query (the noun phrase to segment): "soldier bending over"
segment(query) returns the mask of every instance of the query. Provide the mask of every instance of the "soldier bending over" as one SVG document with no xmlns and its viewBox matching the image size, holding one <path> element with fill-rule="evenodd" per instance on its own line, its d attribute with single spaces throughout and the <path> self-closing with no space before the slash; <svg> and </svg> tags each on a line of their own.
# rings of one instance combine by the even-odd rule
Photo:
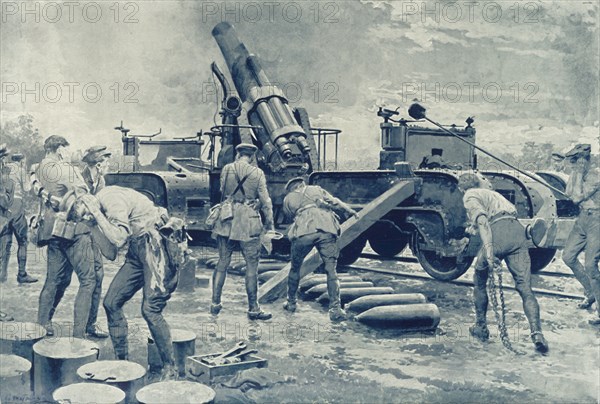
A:
<svg viewBox="0 0 600 404">
<path fill-rule="evenodd" d="M 340 232 L 339 223 L 333 209 L 341 210 L 357 217 L 358 213 L 340 200 L 334 197 L 319 186 L 306 186 L 302 177 L 291 179 L 286 185 L 287 194 L 284 200 L 284 213 L 289 217 L 294 218 L 294 222 L 288 230 L 288 236 L 291 242 L 291 268 L 288 279 L 288 300 L 284 305 L 284 309 L 291 312 L 296 310 L 296 296 L 300 278 L 300 269 L 305 258 L 312 248 L 316 247 L 324 263 L 324 267 L 327 275 L 327 286 L 329 297 L 329 316 L 332 321 L 340 321 L 346 319 L 346 313 L 341 309 L 340 296 L 340 286 L 336 271 L 339 248 L 337 242 Z"/>
<path fill-rule="evenodd" d="M 531 267 L 525 229 L 516 217 L 516 208 L 505 198 L 495 191 L 481 188 L 479 179 L 476 175 L 467 173 L 460 176 L 458 186 L 464 193 L 463 200 L 469 219 L 478 230 L 482 243 L 482 247 L 478 254 L 474 277 L 474 293 L 476 317 L 476 324 L 470 328 L 470 333 L 483 341 L 489 339 L 489 331 L 487 327 L 486 317 L 488 304 L 487 285 L 489 271 L 501 264 L 497 260 L 505 260 L 509 270 L 515 281 L 515 287 L 522 299 L 524 311 L 530 325 L 531 337 L 537 351 L 544 353 L 548 351 L 548 345 L 542 333 L 538 302 L 531 288 Z"/>
<path fill-rule="evenodd" d="M 115 186 L 107 186 L 94 196 L 84 195 L 75 204 L 73 209 L 75 218 L 92 223 L 101 233 L 94 233 L 94 240 L 102 247 L 104 255 L 111 259 L 116 258 L 116 249 L 121 248 L 128 242 L 128 249 L 125 262 L 119 270 L 110 285 L 104 300 L 104 306 L 108 320 L 110 334 L 117 359 L 128 360 L 127 322 L 122 308 L 141 288 L 143 292 L 142 314 L 147 323 L 164 365 L 163 378 L 168 379 L 176 377 L 170 328 L 163 316 L 162 312 L 177 284 L 177 271 L 181 262 L 181 256 L 174 253 L 159 232 L 167 224 L 177 220 L 181 230 L 182 222 L 178 219 L 169 219 L 165 209 L 156 206 L 144 195 L 132 189 Z M 101 242 L 105 239 L 109 244 Z M 184 242 L 179 238 L 178 243 Z"/>
</svg>

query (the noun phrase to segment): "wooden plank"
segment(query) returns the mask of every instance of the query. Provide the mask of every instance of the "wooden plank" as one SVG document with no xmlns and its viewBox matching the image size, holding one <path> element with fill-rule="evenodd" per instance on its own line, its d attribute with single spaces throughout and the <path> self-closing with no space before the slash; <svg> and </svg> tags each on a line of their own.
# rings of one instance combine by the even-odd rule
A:
<svg viewBox="0 0 600 404">
<path fill-rule="evenodd" d="M 340 249 L 344 248 L 358 237 L 392 209 L 414 194 L 415 190 L 415 180 L 411 179 L 400 182 L 372 201 L 363 208 L 358 219 L 353 217 L 344 222 L 341 227 L 341 235 L 338 241 Z M 289 263 L 274 276 L 262 285 L 259 290 L 259 302 L 264 303 L 270 302 L 275 300 L 286 293 L 287 280 L 291 266 Z M 304 261 L 300 271 L 301 278 L 314 271 L 321 265 L 321 260 L 317 250 L 313 248 Z"/>
</svg>

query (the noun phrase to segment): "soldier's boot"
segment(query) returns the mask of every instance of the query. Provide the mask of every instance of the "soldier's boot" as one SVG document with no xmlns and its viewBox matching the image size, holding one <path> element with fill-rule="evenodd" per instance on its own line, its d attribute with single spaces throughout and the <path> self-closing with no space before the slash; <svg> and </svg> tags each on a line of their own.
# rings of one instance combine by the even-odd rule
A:
<svg viewBox="0 0 600 404">
<path fill-rule="evenodd" d="M 283 309 L 291 313 L 295 312 L 297 308 L 297 303 L 295 300 L 293 301 L 288 298 L 288 299 L 283 305 Z"/>
<path fill-rule="evenodd" d="M 38 282 L 38 279 L 31 276 L 26 273 L 22 274 L 19 274 L 17 278 L 18 283 L 23 284 L 29 283 L 33 283 Z"/>
<path fill-rule="evenodd" d="M 541 353 L 545 353 L 548 352 L 549 348 L 548 344 L 543 335 L 541 331 L 534 331 L 531 335 L 532 342 L 534 343 L 535 347 L 536 350 Z"/>
<path fill-rule="evenodd" d="M 26 269 L 27 253 L 26 246 L 19 245 L 17 256 L 18 262 L 18 269 L 17 282 L 21 284 L 28 283 L 34 283 L 38 281 L 38 279 L 31 276 L 27 273 Z"/>
<path fill-rule="evenodd" d="M 165 365 L 161 372 L 160 381 L 174 381 L 178 380 L 179 374 L 177 369 L 172 365 Z"/>
<path fill-rule="evenodd" d="M 490 335 L 489 330 L 486 323 L 484 322 L 477 322 L 476 324 L 470 327 L 469 326 L 469 331 L 472 336 L 477 338 L 481 341 L 484 342 L 488 340 Z"/>
<path fill-rule="evenodd" d="M 600 325 L 600 316 L 596 316 L 598 317 L 594 317 L 588 320 L 588 323 L 591 325 L 597 326 Z"/>
<path fill-rule="evenodd" d="M 212 282 L 212 299 L 210 309 L 210 313 L 215 316 L 218 315 L 222 308 L 221 299 L 222 290 L 225 282 L 226 276 L 226 271 L 216 271 L 216 269 L 213 273 Z"/>
<path fill-rule="evenodd" d="M 267 320 L 272 318 L 272 314 L 268 312 L 263 311 L 260 307 L 258 303 L 258 282 L 256 276 L 250 276 L 246 275 L 246 288 L 248 300 L 248 304 L 249 308 L 247 315 L 250 320 Z"/>
<path fill-rule="evenodd" d="M 0 322 L 7 322 L 14 321 L 14 318 L 6 313 L 1 311 L 0 312 Z"/>
<path fill-rule="evenodd" d="M 8 267 L 8 263 L 10 256 L 10 250 L 12 245 L 12 241 L 8 237 L 4 236 L 5 237 L 0 238 L 0 283 L 5 283 L 7 279 Z M 10 236 L 12 239 L 12 234 Z"/>
<path fill-rule="evenodd" d="M 336 279 L 328 279 L 327 284 L 328 293 L 330 302 L 329 305 L 329 317 L 332 322 L 338 322 L 343 321 L 347 319 L 347 315 L 345 311 L 341 309 L 340 292 L 340 288 L 339 281 L 336 277 Z"/>
<path fill-rule="evenodd" d="M 577 307 L 581 309 L 590 309 L 596 300 L 594 296 L 588 297 L 587 296 L 579 303 L 578 303 Z"/>
<path fill-rule="evenodd" d="M 292 313 L 296 311 L 297 307 L 297 291 L 299 284 L 299 279 L 288 277 L 288 293 L 287 302 L 283 306 L 284 310 Z"/>
</svg>

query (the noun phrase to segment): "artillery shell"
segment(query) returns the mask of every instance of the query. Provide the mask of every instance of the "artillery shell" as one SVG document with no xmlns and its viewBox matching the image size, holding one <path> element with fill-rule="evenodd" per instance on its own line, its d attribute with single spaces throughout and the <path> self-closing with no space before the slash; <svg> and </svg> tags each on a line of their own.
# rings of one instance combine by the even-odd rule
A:
<svg viewBox="0 0 600 404">
<path fill-rule="evenodd" d="M 346 310 L 356 313 L 361 313 L 372 308 L 380 306 L 416 304 L 421 303 L 426 303 L 426 298 L 423 294 L 417 293 L 409 293 L 405 294 L 372 295 L 360 297 L 348 303 L 345 307 Z"/>
<path fill-rule="evenodd" d="M 340 282 L 340 289 L 362 288 L 367 287 L 373 287 L 373 282 Z M 327 291 L 327 283 L 323 283 L 316 285 L 303 293 L 308 296 L 313 295 L 320 295 Z"/>
<path fill-rule="evenodd" d="M 344 289 L 340 289 L 340 297 L 342 305 L 363 296 L 372 295 L 389 294 L 393 294 L 394 290 L 390 287 L 364 287 L 366 288 Z M 329 296 L 327 292 L 325 292 L 316 300 L 320 303 L 325 304 L 329 302 Z"/>
<path fill-rule="evenodd" d="M 317 275 L 313 275 L 302 280 L 300 284 L 300 290 L 306 290 L 311 288 L 316 285 L 327 282 L 327 278 L 325 274 L 319 274 Z M 362 282 L 363 280 L 359 276 L 355 276 L 343 274 L 337 276 L 341 283 L 342 281 L 347 282 Z"/>
<path fill-rule="evenodd" d="M 440 321 L 440 313 L 438 307 L 434 304 L 428 303 L 424 304 L 394 305 L 374 307 L 356 316 L 357 320 L 370 326 L 375 326 L 400 329 L 407 331 L 427 331 L 434 330 L 438 325 Z"/>
</svg>

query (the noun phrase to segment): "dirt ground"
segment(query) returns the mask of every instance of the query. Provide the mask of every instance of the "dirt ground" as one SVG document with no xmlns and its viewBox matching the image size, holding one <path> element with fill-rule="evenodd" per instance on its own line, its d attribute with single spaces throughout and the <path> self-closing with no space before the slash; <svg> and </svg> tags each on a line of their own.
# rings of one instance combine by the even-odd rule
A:
<svg viewBox="0 0 600 404">
<path fill-rule="evenodd" d="M 488 315 L 492 337 L 491 342 L 482 343 L 469 336 L 468 329 L 474 319 L 470 287 L 428 280 L 411 279 L 350 270 L 378 286 L 391 286 L 398 292 L 417 292 L 425 294 L 430 302 L 437 304 L 441 313 L 441 322 L 436 332 L 404 334 L 395 331 L 374 329 L 353 321 L 332 325 L 324 307 L 313 301 L 301 301 L 297 313 L 289 314 L 282 310 L 280 301 L 262 307 L 274 314 L 273 319 L 265 322 L 247 321 L 245 291 L 242 276 L 228 276 L 223 295 L 224 309 L 216 319 L 209 315 L 210 288 L 196 289 L 195 293 L 175 293 L 164 314 L 172 328 L 191 329 L 197 334 L 196 354 L 220 352 L 243 340 L 260 351 L 259 356 L 268 359 L 268 371 L 264 372 L 273 383 L 269 388 L 229 389 L 216 385 L 219 400 L 230 402 L 422 402 L 598 402 L 600 373 L 599 329 L 586 324 L 592 313 L 576 309 L 577 300 L 538 295 L 544 331 L 551 350 L 545 357 L 534 352 L 519 297 L 514 291 L 506 290 L 508 314 L 507 321 L 513 345 L 525 354 L 517 356 L 504 349 L 498 337 L 493 312 Z M 38 298 L 45 275 L 45 250 L 30 247 L 29 272 L 41 280 L 36 285 L 18 286 L 16 282 L 16 260 L 12 258 L 8 282 L 0 286 L 1 309 L 12 314 L 17 321 L 36 321 Z M 147 363 L 147 327 L 140 314 L 141 292 L 124 307 L 130 323 L 130 359 L 143 365 Z M 535 275 L 533 286 L 581 294 L 581 288 L 573 278 L 546 277 Z M 75 276 L 55 315 L 55 323 L 63 326 L 72 320 L 74 299 L 77 289 L 77 280 Z M 397 269 L 423 274 L 418 264 L 362 259 L 356 265 Z M 118 263 L 105 263 L 105 275 L 104 292 L 118 269 Z M 113 359 L 112 348 L 109 340 L 102 340 L 100 359 Z M 568 272 L 558 258 L 546 270 Z M 106 329 L 106 316 L 101 308 L 99 324 Z M 214 254 L 211 250 L 195 249 L 195 255 Z M 196 273 L 210 276 L 210 270 L 200 267 Z M 471 269 L 462 279 L 471 279 Z"/>
</svg>

